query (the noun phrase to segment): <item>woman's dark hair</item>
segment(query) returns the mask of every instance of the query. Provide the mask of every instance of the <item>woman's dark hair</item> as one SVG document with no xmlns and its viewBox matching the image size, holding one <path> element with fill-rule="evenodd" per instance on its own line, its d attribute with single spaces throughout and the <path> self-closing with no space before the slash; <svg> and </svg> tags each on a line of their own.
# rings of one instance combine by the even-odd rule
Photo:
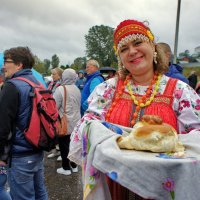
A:
<svg viewBox="0 0 200 200">
<path fill-rule="evenodd" d="M 15 64 L 19 64 L 22 63 L 24 69 L 26 68 L 30 68 L 30 69 L 34 66 L 35 62 L 34 57 L 32 53 L 28 47 L 14 47 L 16 48 L 11 48 L 7 50 L 4 51 L 4 60 L 8 59 L 12 59 Z"/>
</svg>

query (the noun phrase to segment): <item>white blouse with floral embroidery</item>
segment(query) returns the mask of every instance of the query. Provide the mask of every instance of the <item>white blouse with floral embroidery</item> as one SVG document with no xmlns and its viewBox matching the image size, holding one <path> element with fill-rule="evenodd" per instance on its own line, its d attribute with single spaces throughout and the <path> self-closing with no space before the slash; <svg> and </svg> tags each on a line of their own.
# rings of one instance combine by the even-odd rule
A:
<svg viewBox="0 0 200 200">
<path fill-rule="evenodd" d="M 84 127 L 88 122 L 90 120 L 98 120 L 105 121 L 106 114 L 112 103 L 112 101 L 116 88 L 117 78 L 113 78 L 108 80 L 97 86 L 93 92 L 88 99 L 89 107 L 82 119 L 78 122 L 76 127 L 71 135 L 70 152 L 68 157 L 73 161 L 77 163 L 77 164 L 81 164 L 82 137 Z M 175 112 L 177 116 L 178 128 L 180 134 L 183 134 L 191 132 L 196 132 L 200 133 L 200 98 L 194 90 L 190 86 L 183 82 L 178 80 L 173 95 L 174 99 L 172 107 Z M 163 94 L 168 81 L 170 77 L 163 75 L 160 81 L 159 89 L 157 94 Z M 144 95 L 146 91 L 148 86 L 132 85 L 132 90 L 136 93 L 140 95 Z M 124 91 L 128 92 L 127 86 Z"/>
</svg>

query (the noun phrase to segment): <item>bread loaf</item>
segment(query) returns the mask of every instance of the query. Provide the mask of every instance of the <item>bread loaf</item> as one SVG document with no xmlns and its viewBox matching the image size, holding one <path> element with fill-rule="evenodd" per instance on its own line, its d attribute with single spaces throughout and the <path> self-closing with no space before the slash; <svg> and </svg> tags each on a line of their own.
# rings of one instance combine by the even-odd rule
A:
<svg viewBox="0 0 200 200">
<path fill-rule="evenodd" d="M 120 148 L 129 149 L 139 150 L 143 150 L 155 152 L 183 152 L 184 150 L 184 146 L 178 140 L 178 135 L 176 131 L 171 125 L 165 123 L 164 124 L 162 120 L 159 116 L 151 115 L 145 115 L 142 117 L 142 121 L 138 122 L 134 127 L 131 133 L 126 137 L 121 136 L 117 141 Z"/>
</svg>

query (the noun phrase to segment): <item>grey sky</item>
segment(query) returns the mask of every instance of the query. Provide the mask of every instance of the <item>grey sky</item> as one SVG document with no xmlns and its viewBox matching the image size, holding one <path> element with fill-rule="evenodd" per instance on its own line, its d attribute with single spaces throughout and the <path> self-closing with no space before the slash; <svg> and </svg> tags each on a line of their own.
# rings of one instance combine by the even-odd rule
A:
<svg viewBox="0 0 200 200">
<path fill-rule="evenodd" d="M 56 53 L 59 57 L 62 64 L 71 64 L 76 57 L 81 57 L 85 56 L 85 39 L 84 37 L 92 26 L 103 24 L 114 28 L 122 21 L 126 19 L 148 20 L 152 31 L 156 37 L 156 40 L 160 42 L 166 42 L 170 44 L 173 50 L 174 46 L 175 28 L 176 20 L 177 4 L 178 0 L 91 0 L 0 0 L 0 53 L 6 49 L 17 46 L 27 46 L 31 48 L 33 52 L 41 59 L 51 59 L 51 56 Z M 187 49 L 192 53 L 195 47 L 200 46 L 200 11 L 199 13 L 200 4 L 200 0 L 182 0 L 181 9 L 179 33 L 178 52 L 181 52 Z"/>
</svg>

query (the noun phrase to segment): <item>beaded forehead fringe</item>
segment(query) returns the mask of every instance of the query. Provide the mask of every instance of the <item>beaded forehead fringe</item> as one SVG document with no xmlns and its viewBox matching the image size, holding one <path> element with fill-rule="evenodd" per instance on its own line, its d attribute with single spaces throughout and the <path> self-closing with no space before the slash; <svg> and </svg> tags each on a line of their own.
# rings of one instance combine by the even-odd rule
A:
<svg viewBox="0 0 200 200">
<path fill-rule="evenodd" d="M 148 42 L 149 40 L 149 38 L 142 34 L 130 34 L 132 35 L 125 36 L 125 37 L 121 39 L 122 40 L 118 42 L 120 43 L 118 43 L 116 53 L 118 53 L 119 49 L 124 45 L 131 41 L 133 41 L 139 39 L 143 41 L 144 41 Z"/>
</svg>

